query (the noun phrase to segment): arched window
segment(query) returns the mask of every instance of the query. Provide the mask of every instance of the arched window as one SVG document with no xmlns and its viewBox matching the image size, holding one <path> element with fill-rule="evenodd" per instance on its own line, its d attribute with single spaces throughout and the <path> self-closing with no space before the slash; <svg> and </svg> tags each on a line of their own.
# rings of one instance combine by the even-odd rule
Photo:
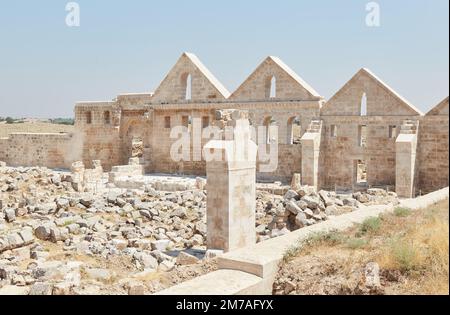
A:
<svg viewBox="0 0 450 315">
<path fill-rule="evenodd" d="M 265 94 L 266 98 L 276 98 L 276 80 L 275 76 L 271 76 L 266 79 L 265 90 L 266 88 Z"/>
<path fill-rule="evenodd" d="M 275 98 L 276 96 L 276 79 L 274 75 L 271 79 L 270 90 L 270 98 Z"/>
<path fill-rule="evenodd" d="M 301 123 L 299 115 L 288 119 L 287 124 L 287 144 L 298 144 L 300 143 L 301 133 Z"/>
<path fill-rule="evenodd" d="M 184 86 L 185 96 L 185 100 L 188 101 L 192 100 L 192 75 L 189 73 L 185 73 L 182 78 L 182 79 Z"/>
<path fill-rule="evenodd" d="M 274 128 L 277 128 L 277 121 L 271 117 L 266 117 L 264 120 L 264 126 L 266 129 L 266 143 L 269 144 L 277 141 L 278 140 L 274 138 L 277 133 L 274 130 Z"/>
<path fill-rule="evenodd" d="M 366 116 L 367 114 L 367 97 L 365 92 L 362 96 L 360 106 L 360 115 L 362 116 Z"/>
</svg>

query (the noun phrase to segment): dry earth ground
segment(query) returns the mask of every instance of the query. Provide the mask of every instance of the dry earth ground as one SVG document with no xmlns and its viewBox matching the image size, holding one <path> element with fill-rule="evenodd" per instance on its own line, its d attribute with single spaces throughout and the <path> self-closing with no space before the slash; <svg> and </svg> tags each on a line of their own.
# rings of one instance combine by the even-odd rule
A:
<svg viewBox="0 0 450 315">
<path fill-rule="evenodd" d="M 344 232 L 335 232 L 315 235 L 300 247 L 295 247 L 287 252 L 274 285 L 274 294 L 436 294 L 449 294 L 449 203 L 448 199 L 424 209 L 413 211 L 403 208 L 397 208 L 394 213 L 367 220 L 362 224 Z M 379 286 L 367 286 L 367 269 L 379 265 Z"/>
</svg>

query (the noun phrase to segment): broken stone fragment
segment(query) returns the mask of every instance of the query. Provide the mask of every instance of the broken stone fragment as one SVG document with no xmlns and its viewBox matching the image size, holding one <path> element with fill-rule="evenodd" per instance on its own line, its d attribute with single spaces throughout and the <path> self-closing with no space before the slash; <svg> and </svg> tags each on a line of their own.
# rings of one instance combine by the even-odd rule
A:
<svg viewBox="0 0 450 315">
<path fill-rule="evenodd" d="M 194 256 L 182 251 L 182 253 L 181 251 L 177 257 L 176 262 L 176 263 L 180 265 L 190 265 L 195 264 L 200 261 L 199 260 L 198 258 Z"/>
<path fill-rule="evenodd" d="M 311 196 L 305 196 L 300 199 L 306 203 L 308 208 L 312 210 L 317 209 L 319 205 L 319 199 L 315 197 Z"/>
<path fill-rule="evenodd" d="M 354 207 L 358 207 L 358 201 L 356 199 L 349 197 L 347 198 L 345 198 L 341 201 L 343 201 L 343 205 Z"/>
<path fill-rule="evenodd" d="M 107 269 L 99 268 L 87 268 L 83 270 L 89 278 L 97 280 L 107 281 L 111 279 L 114 275 L 114 273 Z"/>
<path fill-rule="evenodd" d="M 205 254 L 205 259 L 212 259 L 216 257 L 218 257 L 224 254 L 224 251 L 222 250 L 208 249 Z"/>
<path fill-rule="evenodd" d="M 284 196 L 284 200 L 288 201 L 292 199 L 298 199 L 298 197 L 299 197 L 297 192 L 293 190 L 288 190 Z"/>
<path fill-rule="evenodd" d="M 205 223 L 203 222 L 197 222 L 195 225 L 195 232 L 201 234 L 202 236 L 206 236 L 207 231 L 207 227 Z"/>
<path fill-rule="evenodd" d="M 165 251 L 169 245 L 170 244 L 170 240 L 164 239 L 160 240 L 156 240 L 151 242 L 151 246 L 152 250 Z"/>
<path fill-rule="evenodd" d="M 53 287 L 52 286 L 50 283 L 42 282 L 36 282 L 30 289 L 29 295 L 51 295 Z"/>
<path fill-rule="evenodd" d="M 255 228 L 257 234 L 260 234 L 265 233 L 266 229 L 267 229 L 267 225 L 263 224 L 261 224 L 257 226 L 256 229 Z"/>
<path fill-rule="evenodd" d="M 59 209 L 67 209 L 69 206 L 69 200 L 65 198 L 59 198 L 56 200 L 56 204 L 58 208 Z"/>
<path fill-rule="evenodd" d="M 323 190 L 320 190 L 318 193 L 320 197 L 323 201 L 325 205 L 326 206 L 330 206 L 334 204 L 334 202 L 330 196 L 329 197 L 329 193 Z"/>
<path fill-rule="evenodd" d="M 49 225 L 40 225 L 35 228 L 34 233 L 37 238 L 41 240 L 49 240 L 51 236 L 51 232 L 50 227 Z"/>
<path fill-rule="evenodd" d="M 158 267 L 158 270 L 164 272 L 168 272 L 174 269 L 175 265 L 175 262 L 171 260 L 166 260 L 162 262 L 161 263 Z"/>
<path fill-rule="evenodd" d="M 291 212 L 291 213 L 295 215 L 301 212 L 301 208 L 292 200 L 289 200 L 286 205 L 286 209 Z"/>
<path fill-rule="evenodd" d="M 4 216 L 7 222 L 10 223 L 16 220 L 16 214 L 14 209 L 10 208 L 6 208 L 4 211 Z"/>
<path fill-rule="evenodd" d="M 336 205 L 333 205 L 326 207 L 325 211 L 326 215 L 332 216 L 333 215 L 337 215 L 338 213 L 338 211 Z"/>
<path fill-rule="evenodd" d="M 301 228 L 307 225 L 307 218 L 305 213 L 301 212 L 300 212 L 296 215 L 295 220 L 295 222 L 298 227 Z"/>
<path fill-rule="evenodd" d="M 24 243 L 24 245 L 28 245 L 33 243 L 34 241 L 33 232 L 32 234 L 32 229 L 31 227 L 27 227 L 19 231 L 19 236 L 20 235 Z"/>
<path fill-rule="evenodd" d="M 308 219 L 314 216 L 314 214 L 312 210 L 308 208 L 302 212 L 306 215 L 306 216 Z"/>
<path fill-rule="evenodd" d="M 206 183 L 207 183 L 206 179 L 199 177 L 198 178 L 197 176 L 195 185 L 197 189 L 201 190 L 205 190 L 206 188 Z"/>
<path fill-rule="evenodd" d="M 365 286 L 371 289 L 376 289 L 381 287 L 380 279 L 379 274 L 379 265 L 375 262 L 370 262 L 366 265 L 364 273 L 365 279 Z"/>
<path fill-rule="evenodd" d="M 132 281 L 127 284 L 128 290 L 128 295 L 144 295 L 146 290 L 146 289 L 145 285 L 141 282 L 136 281 Z"/>
<path fill-rule="evenodd" d="M 291 189 L 296 191 L 301 188 L 301 174 L 297 173 L 294 173 L 292 177 L 291 184 Z"/>
</svg>

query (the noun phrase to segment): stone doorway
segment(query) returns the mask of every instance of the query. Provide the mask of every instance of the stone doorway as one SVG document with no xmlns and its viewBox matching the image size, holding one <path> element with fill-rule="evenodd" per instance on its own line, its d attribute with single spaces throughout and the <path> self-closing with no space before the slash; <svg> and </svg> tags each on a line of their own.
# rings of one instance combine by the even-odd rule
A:
<svg viewBox="0 0 450 315">
<path fill-rule="evenodd" d="M 142 158 L 144 154 L 144 146 L 143 139 L 140 137 L 133 137 L 131 143 L 131 157 L 136 158 L 134 157 L 141 158 Z"/>
</svg>

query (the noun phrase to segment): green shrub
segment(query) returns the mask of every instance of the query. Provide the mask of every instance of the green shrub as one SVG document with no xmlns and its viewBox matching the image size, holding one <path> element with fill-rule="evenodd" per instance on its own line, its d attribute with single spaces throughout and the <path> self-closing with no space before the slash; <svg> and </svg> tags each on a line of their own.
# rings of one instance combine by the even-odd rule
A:
<svg viewBox="0 0 450 315">
<path fill-rule="evenodd" d="M 394 209 L 394 215 L 398 217 L 405 217 L 411 214 L 411 210 L 408 208 L 398 207 Z"/>
<path fill-rule="evenodd" d="M 365 220 L 364 221 L 361 225 L 360 227 L 360 231 L 363 235 L 364 234 L 368 232 L 375 232 L 379 230 L 381 225 L 381 219 L 377 217 L 372 217 Z"/>
<path fill-rule="evenodd" d="M 420 267 L 420 263 L 419 254 L 416 248 L 412 243 L 413 242 L 401 241 L 400 240 L 392 243 L 391 246 L 391 254 L 393 259 L 397 265 L 398 269 L 405 272 L 406 271 L 416 270 Z"/>
<path fill-rule="evenodd" d="M 322 232 L 314 233 L 311 235 L 304 241 L 305 245 L 307 245 L 311 246 L 321 244 L 334 245 L 342 243 L 344 238 L 342 234 L 336 231 L 332 231 L 328 232 Z"/>
<path fill-rule="evenodd" d="M 350 238 L 346 240 L 346 246 L 351 249 L 354 249 L 361 248 L 367 245 L 367 241 L 365 239 L 359 238 Z"/>
</svg>

